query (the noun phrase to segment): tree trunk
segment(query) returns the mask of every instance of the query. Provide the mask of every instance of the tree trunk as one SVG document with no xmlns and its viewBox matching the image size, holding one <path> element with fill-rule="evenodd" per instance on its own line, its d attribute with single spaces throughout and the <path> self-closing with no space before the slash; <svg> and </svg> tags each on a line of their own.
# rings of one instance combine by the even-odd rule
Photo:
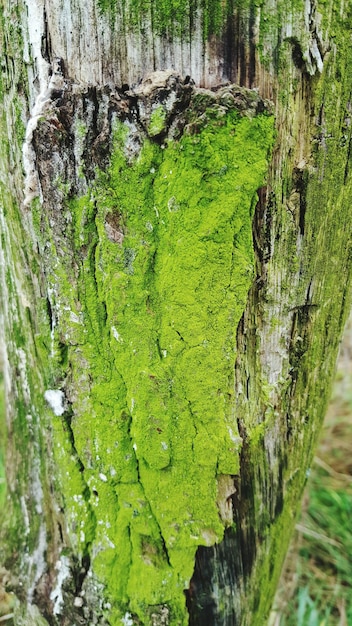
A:
<svg viewBox="0 0 352 626">
<path fill-rule="evenodd" d="M 211 626 L 262 625 L 267 618 L 327 402 L 341 333 L 349 307 L 351 288 L 351 190 L 352 52 L 350 30 L 351 9 L 341 0 L 262 0 L 223 1 L 159 0 L 2 0 L 1 231 L 2 326 L 6 340 L 4 363 L 7 400 L 6 495 L 1 534 L 2 579 L 7 590 L 1 610 L 20 625 L 126 624 Z"/>
</svg>

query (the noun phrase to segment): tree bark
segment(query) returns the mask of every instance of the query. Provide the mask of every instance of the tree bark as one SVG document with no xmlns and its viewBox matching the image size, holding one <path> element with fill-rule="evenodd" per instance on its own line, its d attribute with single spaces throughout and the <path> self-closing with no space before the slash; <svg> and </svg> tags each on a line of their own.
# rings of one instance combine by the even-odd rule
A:
<svg viewBox="0 0 352 626">
<path fill-rule="evenodd" d="M 3 610 L 19 625 L 125 624 L 210 626 L 263 625 L 268 615 L 328 399 L 340 339 L 351 298 L 351 71 L 350 8 L 343 2 L 264 0 L 194 2 L 190 0 L 84 0 L 2 0 L 1 233 L 2 327 L 6 341 L 4 364 L 7 403 L 6 498 L 1 525 L 1 574 L 6 591 Z"/>
</svg>

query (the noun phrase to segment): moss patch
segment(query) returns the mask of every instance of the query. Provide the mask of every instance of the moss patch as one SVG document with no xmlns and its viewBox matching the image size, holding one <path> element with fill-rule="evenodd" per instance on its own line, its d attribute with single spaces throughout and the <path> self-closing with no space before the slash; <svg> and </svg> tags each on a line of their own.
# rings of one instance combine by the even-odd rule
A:
<svg viewBox="0 0 352 626">
<path fill-rule="evenodd" d="M 71 327 L 69 356 L 73 378 L 80 390 L 73 400 L 72 430 L 75 449 L 83 465 L 89 503 L 76 501 L 82 484 L 63 488 L 71 518 L 80 527 L 83 540 L 91 546 L 94 570 L 105 583 L 113 606 L 108 617 L 113 625 L 129 610 L 147 624 L 150 609 L 167 603 L 171 610 L 170 624 L 187 624 L 184 595 L 193 571 L 195 551 L 199 545 L 212 545 L 222 539 L 225 525 L 217 507 L 217 476 L 238 473 L 240 440 L 234 408 L 235 335 L 253 276 L 252 215 L 257 189 L 263 184 L 273 132 L 273 118 L 263 115 L 247 119 L 233 110 L 226 114 L 209 112 L 196 130 L 190 125 L 178 141 L 169 140 L 161 146 L 145 138 L 140 154 L 132 163 L 124 156 L 129 130 L 121 121 L 116 124 L 111 168 L 101 175 L 91 195 L 71 201 L 75 244 L 82 258 L 79 274 L 80 311 L 68 284 L 66 295 L 66 325 Z M 72 313 L 76 323 L 67 324 Z M 86 364 L 89 382 L 81 365 Z"/>
<path fill-rule="evenodd" d="M 128 20 L 129 29 L 136 29 L 146 17 L 152 19 L 153 31 L 158 34 L 172 33 L 178 35 L 189 36 L 198 15 L 202 14 L 203 32 L 205 37 L 219 32 L 226 22 L 227 17 L 233 9 L 233 0 L 202 0 L 198 3 L 187 0 L 96 0 L 102 14 L 107 13 L 113 16 L 117 13 L 124 13 Z M 249 0 L 242 0 L 242 4 L 249 4 Z"/>
<path fill-rule="evenodd" d="M 6 436 L 5 407 L 4 404 L 4 392 L 3 375 L 0 371 L 0 510 L 4 504 L 5 494 L 5 458 Z"/>
<path fill-rule="evenodd" d="M 154 137 L 162 133 L 165 129 L 166 116 L 166 112 L 162 105 L 158 105 L 154 110 L 151 115 L 150 123 L 148 129 L 148 133 L 150 137 Z"/>
</svg>

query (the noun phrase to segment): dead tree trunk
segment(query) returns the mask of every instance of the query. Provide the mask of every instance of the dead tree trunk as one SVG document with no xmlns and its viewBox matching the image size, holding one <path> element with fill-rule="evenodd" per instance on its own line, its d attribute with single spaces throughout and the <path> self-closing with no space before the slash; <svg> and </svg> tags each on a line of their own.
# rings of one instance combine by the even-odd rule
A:
<svg viewBox="0 0 352 626">
<path fill-rule="evenodd" d="M 1 162 L 1 324 L 6 341 L 4 360 L 7 399 L 6 504 L 1 515 L 1 573 L 7 591 L 1 612 L 10 614 L 17 625 L 123 624 L 212 626 L 263 625 L 267 618 L 325 408 L 351 292 L 351 154 L 352 86 L 351 9 L 341 0 L 241 0 L 83 0 L 2 0 Z"/>
</svg>

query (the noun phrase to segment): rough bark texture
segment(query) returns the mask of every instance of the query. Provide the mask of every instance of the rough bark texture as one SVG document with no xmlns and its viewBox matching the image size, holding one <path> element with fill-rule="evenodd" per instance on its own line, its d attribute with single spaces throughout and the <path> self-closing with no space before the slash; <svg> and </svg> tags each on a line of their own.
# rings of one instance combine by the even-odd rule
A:
<svg viewBox="0 0 352 626">
<path fill-rule="evenodd" d="M 349 9 L 343 2 L 277 1 L 208 2 L 115 0 L 5 2 L 1 3 L 2 34 L 1 209 L 2 327 L 6 336 L 5 371 L 7 394 L 7 489 L 1 534 L 2 579 L 7 588 L 3 610 L 13 613 L 15 624 L 238 625 L 263 625 L 267 617 L 324 412 L 351 289 L 351 172 L 352 58 Z"/>
</svg>

